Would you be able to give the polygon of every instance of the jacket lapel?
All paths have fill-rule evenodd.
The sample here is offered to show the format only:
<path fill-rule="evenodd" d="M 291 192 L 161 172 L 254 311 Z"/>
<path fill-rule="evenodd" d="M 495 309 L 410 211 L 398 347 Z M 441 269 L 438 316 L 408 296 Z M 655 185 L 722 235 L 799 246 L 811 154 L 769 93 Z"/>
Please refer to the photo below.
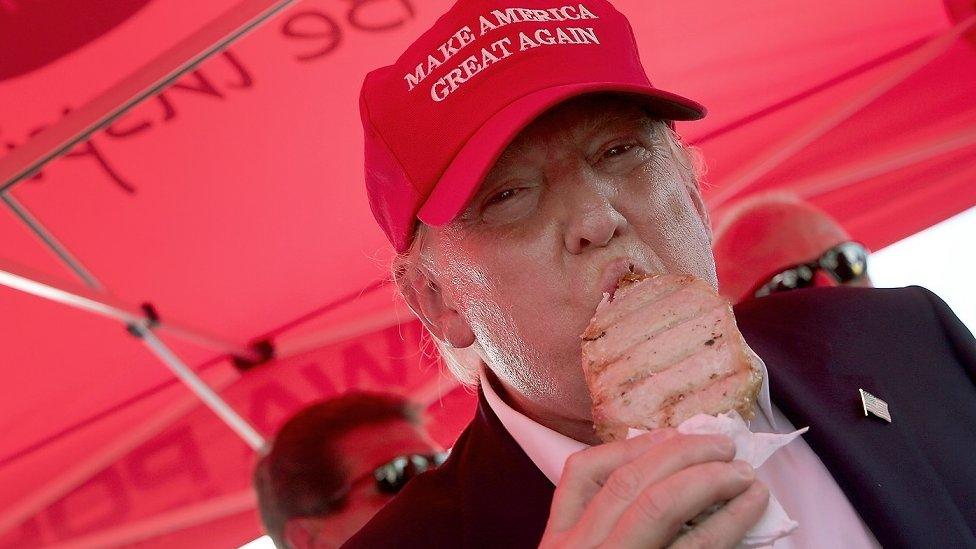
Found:
<path fill-rule="evenodd" d="M 891 376 L 890 365 L 858 360 L 857 353 L 837 353 L 825 342 L 774 324 L 750 322 L 744 318 L 740 325 L 749 344 L 764 360 L 768 368 L 772 398 L 783 413 L 796 427 L 811 426 L 804 438 L 825 465 L 877 539 L 886 547 L 959 546 L 962 540 L 972 540 L 972 535 L 942 482 L 912 437 L 903 428 L 907 420 L 899 421 L 897 402 L 889 401 L 893 420 L 890 424 L 878 418 L 864 416 L 858 389 L 863 389 L 883 399 L 892 394 L 882 381 L 886 378 L 871 371 L 871 367 L 886 367 L 886 375 Z"/>
<path fill-rule="evenodd" d="M 536 547 L 544 530 L 554 489 L 553 485 L 539 470 L 505 429 L 493 412 L 479 389 L 479 406 L 471 427 L 470 437 L 462 450 L 459 473 L 463 529 L 463 547 Z"/>

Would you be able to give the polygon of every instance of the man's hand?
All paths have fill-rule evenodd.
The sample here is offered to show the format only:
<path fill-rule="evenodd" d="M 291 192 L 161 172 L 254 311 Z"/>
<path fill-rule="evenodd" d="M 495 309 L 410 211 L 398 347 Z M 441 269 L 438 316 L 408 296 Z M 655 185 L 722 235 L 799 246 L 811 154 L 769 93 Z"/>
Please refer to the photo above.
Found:
<path fill-rule="evenodd" d="M 755 472 L 747 463 L 733 460 L 734 446 L 728 437 L 714 435 L 683 435 L 672 429 L 658 429 L 650 433 L 626 440 L 603 444 L 573 454 L 567 462 L 555 492 L 546 529 L 540 547 L 661 547 L 673 541 L 675 547 L 734 547 L 760 518 L 768 502 L 768 489 L 755 478 Z M 676 540 L 680 527 L 713 505 L 724 503 L 723 507 Z"/>

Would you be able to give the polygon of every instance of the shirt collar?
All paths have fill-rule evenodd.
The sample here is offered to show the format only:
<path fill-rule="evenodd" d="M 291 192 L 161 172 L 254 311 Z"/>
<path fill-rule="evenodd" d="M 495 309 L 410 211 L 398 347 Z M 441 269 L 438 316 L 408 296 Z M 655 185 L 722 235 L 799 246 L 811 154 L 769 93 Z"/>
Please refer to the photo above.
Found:
<path fill-rule="evenodd" d="M 546 427 L 515 410 L 502 400 L 494 390 L 483 365 L 480 375 L 480 384 L 488 404 L 507 431 L 535 465 L 554 485 L 558 484 L 565 462 L 571 454 L 589 447 L 585 444 Z M 763 376 L 758 403 L 760 410 L 771 426 L 775 427 L 771 405 L 767 368 L 761 358 L 757 356 Z"/>
<path fill-rule="evenodd" d="M 566 459 L 572 454 L 588 447 L 588 445 L 559 433 L 540 424 L 513 409 L 498 396 L 483 369 L 480 376 L 480 384 L 487 402 L 504 427 L 533 463 L 554 485 L 558 483 Z"/>

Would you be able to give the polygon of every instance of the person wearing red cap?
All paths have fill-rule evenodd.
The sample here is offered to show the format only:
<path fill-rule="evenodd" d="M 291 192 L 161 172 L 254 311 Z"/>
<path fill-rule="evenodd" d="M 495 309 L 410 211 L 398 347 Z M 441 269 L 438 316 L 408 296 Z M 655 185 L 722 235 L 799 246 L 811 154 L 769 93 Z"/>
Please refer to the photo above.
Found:
<path fill-rule="evenodd" d="M 713 250 L 721 293 L 734 303 L 779 292 L 808 287 L 843 285 L 871 287 L 872 283 L 867 271 L 868 251 L 863 245 L 853 240 L 843 226 L 824 211 L 794 196 L 778 193 L 764 193 L 730 204 L 712 215 L 715 227 Z"/>
<path fill-rule="evenodd" d="M 365 139 L 365 179 L 371 211 L 398 253 L 393 272 L 397 286 L 458 377 L 478 387 L 479 409 L 441 469 L 419 476 L 346 545 L 350 547 L 534 546 L 733 547 L 762 516 L 771 491 L 800 526 L 784 547 L 962 546 L 976 544 L 976 475 L 967 456 L 976 445 L 976 341 L 940 299 L 924 289 L 879 290 L 841 287 L 782 293 L 736 307 L 736 318 L 743 335 L 769 368 L 762 397 L 752 430 L 787 432 L 809 424 L 810 433 L 774 454 L 759 471 L 735 460 L 729 439 L 716 436 L 688 436 L 665 428 L 624 441 L 596 444 L 581 363 L 579 338 L 602 297 L 624 273 L 688 273 L 717 286 L 708 216 L 700 191 L 700 162 L 674 131 L 674 122 L 701 119 L 706 110 L 694 101 L 652 86 L 640 61 L 634 34 L 626 18 L 605 0 L 569 4 L 524 0 L 513 6 L 494 0 L 460 0 L 392 64 L 368 73 L 359 99 Z M 896 418 L 892 424 L 858 415 L 858 387 L 887 400 Z M 949 420 L 938 421 L 919 403 L 936 399 Z M 688 529 L 688 522 L 718 503 L 720 509 Z M 913 379 L 911 384 L 885 382 L 900 376 Z"/>

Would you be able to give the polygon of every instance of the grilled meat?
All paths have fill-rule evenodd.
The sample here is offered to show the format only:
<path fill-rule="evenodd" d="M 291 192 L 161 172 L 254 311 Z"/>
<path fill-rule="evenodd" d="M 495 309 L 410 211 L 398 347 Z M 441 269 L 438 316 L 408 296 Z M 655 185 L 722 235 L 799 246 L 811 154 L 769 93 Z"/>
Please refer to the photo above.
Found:
<path fill-rule="evenodd" d="M 737 328 L 730 304 L 706 282 L 689 275 L 661 275 L 647 276 L 628 274 L 623 277 L 614 295 L 605 297 L 582 337 L 583 368 L 593 402 L 593 418 L 597 435 L 604 441 L 624 439 L 628 428 L 649 430 L 660 427 L 673 427 L 699 413 L 715 415 L 736 409 L 744 418 L 751 418 L 762 380 L 762 374 L 755 357 Z"/>

